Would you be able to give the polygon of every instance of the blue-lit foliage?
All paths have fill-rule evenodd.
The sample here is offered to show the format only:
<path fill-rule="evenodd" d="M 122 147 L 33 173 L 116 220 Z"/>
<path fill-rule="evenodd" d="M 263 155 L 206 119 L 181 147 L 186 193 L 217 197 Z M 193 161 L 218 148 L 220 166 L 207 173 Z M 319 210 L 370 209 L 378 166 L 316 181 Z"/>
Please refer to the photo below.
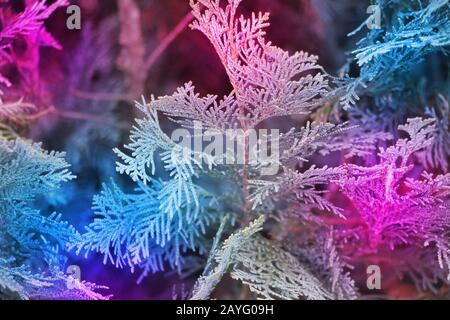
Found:
<path fill-rule="evenodd" d="M 161 271 L 165 270 L 167 265 L 174 269 L 180 269 L 184 261 L 183 254 L 187 252 L 197 252 L 203 255 L 209 247 L 204 238 L 208 228 L 219 220 L 217 204 L 212 196 L 199 187 L 191 185 L 198 202 L 190 201 L 184 196 L 177 200 L 180 204 L 169 211 L 174 213 L 171 215 L 160 206 L 165 205 L 167 197 L 172 195 L 163 192 L 168 182 L 152 179 L 148 185 L 140 183 L 134 194 L 126 194 L 114 183 L 104 186 L 101 194 L 95 196 L 93 206 L 96 216 L 95 221 L 88 227 L 86 232 L 77 244 L 79 250 L 98 251 L 104 255 L 104 262 L 109 261 L 119 267 L 128 266 L 133 269 L 137 266 L 144 268 L 144 273 Z"/>
<path fill-rule="evenodd" d="M 57 190 L 61 184 L 75 178 L 68 169 L 69 165 L 64 159 L 64 153 L 44 151 L 40 145 L 20 139 L 10 140 L 0 139 L 0 286 L 1 295 L 6 298 L 20 297 L 24 299 L 33 298 L 57 298 L 62 299 L 71 296 L 78 298 L 102 298 L 93 291 L 97 286 L 82 281 L 77 289 L 71 290 L 67 288 L 66 283 L 68 277 L 65 272 L 66 259 L 62 253 L 68 243 L 79 236 L 76 230 L 66 222 L 61 219 L 61 215 L 54 213 L 47 216 L 34 208 L 33 202 L 37 199 Z"/>
<path fill-rule="evenodd" d="M 20 137 L 27 127 L 38 118 L 41 104 L 30 102 L 29 91 L 39 85 L 39 72 L 35 70 L 40 58 L 39 46 L 46 46 L 61 50 L 61 46 L 46 29 L 45 21 L 59 8 L 70 4 L 65 0 L 58 0 L 51 3 L 44 0 L 25 2 L 21 12 L 15 12 L 22 5 L 18 2 L 2 3 L 0 18 L 0 64 L 2 68 L 0 75 L 0 162 L 0 299 L 103 299 L 104 297 L 94 291 L 100 286 L 73 278 L 66 274 L 67 260 L 67 244 L 79 237 L 79 233 L 57 213 L 49 213 L 41 209 L 40 203 L 55 202 L 61 196 L 60 189 L 63 184 L 75 178 L 69 170 L 69 165 L 64 158 L 66 153 L 43 150 L 41 145 Z M 17 48 L 18 42 L 22 48 L 19 55 Z M 41 92 L 34 92 L 33 95 L 39 96 Z M 6 69 L 7 75 L 1 75 Z"/>
<path fill-rule="evenodd" d="M 149 272 L 163 271 L 168 267 L 181 271 L 185 261 L 183 254 L 189 253 L 205 254 L 210 244 L 205 237 L 210 227 L 218 223 L 220 205 L 215 197 L 196 184 L 194 180 L 201 170 L 206 170 L 214 164 L 214 159 L 205 154 L 203 158 L 210 164 L 203 168 L 201 162 L 196 160 L 194 155 L 170 139 L 161 129 L 156 111 L 151 109 L 149 104 L 137 102 L 137 107 L 146 115 L 144 119 L 137 120 L 137 125 L 131 133 L 131 143 L 125 147 L 133 152 L 130 156 L 117 149 L 113 150 L 118 154 L 122 161 L 117 163 L 118 172 L 127 174 L 139 185 L 134 194 L 126 194 L 114 183 L 104 185 L 102 193 L 94 198 L 93 208 L 96 214 L 96 220 L 87 229 L 80 241 L 72 243 L 81 251 L 98 251 L 104 255 L 104 262 L 110 261 L 118 267 L 129 266 L 133 271 L 136 266 L 143 268 L 143 277 Z M 169 180 L 158 180 L 153 177 L 157 161 L 161 161 L 170 178 Z"/>
<path fill-rule="evenodd" d="M 446 0 L 419 0 L 415 1 L 405 0 L 378 0 L 374 2 L 379 8 L 381 13 L 380 28 L 374 28 L 368 32 L 366 36 L 358 42 L 357 49 L 352 52 L 347 67 L 354 62 L 360 67 L 359 77 L 343 79 L 343 86 L 339 89 L 345 92 L 340 99 L 345 109 L 354 105 L 361 95 L 367 94 L 376 95 L 381 95 L 389 93 L 400 93 L 404 96 L 408 91 L 416 89 L 409 86 L 415 81 L 410 77 L 418 66 L 436 52 L 447 54 L 447 48 L 450 44 L 450 21 L 449 17 L 450 3 Z M 365 28 L 367 20 L 359 28 L 349 35 L 353 36 Z"/>
<path fill-rule="evenodd" d="M 221 100 L 215 95 L 199 96 L 189 82 L 171 95 L 136 104 L 145 117 L 137 120 L 124 151 L 113 149 L 119 158 L 117 171 L 130 177 L 139 186 L 134 194 L 127 194 L 114 184 L 103 187 L 102 193 L 94 198 L 95 221 L 89 225 L 79 241 L 72 244 L 80 251 L 97 251 L 104 255 L 104 262 L 110 261 L 117 266 L 144 267 L 144 273 L 164 270 L 166 266 L 181 272 L 188 268 L 190 273 L 198 271 L 185 263 L 191 253 L 203 260 L 200 268 L 207 266 L 192 293 L 192 299 L 207 299 L 225 274 L 232 270 L 236 279 L 248 285 L 255 294 L 267 298 L 300 298 L 317 299 L 334 297 L 314 274 L 303 268 L 300 263 L 290 264 L 297 260 L 272 240 L 250 240 L 262 229 L 265 215 L 270 216 L 270 211 L 255 195 L 255 185 L 275 185 L 273 181 L 263 180 L 262 170 L 272 159 L 263 165 L 246 163 L 225 166 L 221 165 L 224 155 L 213 155 L 175 143 L 161 128 L 158 114 L 164 114 L 173 122 L 190 129 L 195 128 L 195 120 L 207 128 L 223 135 L 228 128 L 240 128 L 247 138 L 252 130 L 267 119 L 307 113 L 320 105 L 329 89 L 328 78 L 317 63 L 318 57 L 300 51 L 292 55 L 266 41 L 264 29 L 268 26 L 268 14 L 253 15 L 249 18 L 238 18 L 237 9 L 241 0 L 201 0 L 190 2 L 195 19 L 191 27 L 202 32 L 214 46 L 234 89 Z M 317 208 L 338 213 L 337 209 L 323 197 L 323 185 L 340 172 L 339 168 L 311 168 L 303 173 L 296 171 L 296 163 L 306 162 L 308 157 L 318 149 L 325 149 L 328 137 L 342 131 L 344 127 L 331 124 L 309 124 L 303 131 L 291 130 L 283 139 L 292 139 L 294 146 L 284 142 L 278 190 L 294 191 L 298 200 L 308 209 Z M 254 244 L 255 262 L 246 250 L 249 244 Z M 265 281 L 276 283 L 275 288 L 260 283 Z M 228 187 L 217 191 L 211 184 Z M 222 238 L 233 230 L 233 234 L 222 243 Z M 223 222 L 228 215 L 235 224 Z M 209 184 L 210 193 L 200 186 Z M 288 264 L 277 264 L 280 259 L 286 260 Z M 255 274 L 255 270 L 262 270 L 262 275 Z M 297 281 L 292 289 L 291 281 Z M 302 181 L 307 187 L 303 191 Z"/>
<path fill-rule="evenodd" d="M 370 30 L 350 53 L 350 59 L 336 83 L 337 89 L 330 88 L 331 78 L 318 63 L 318 57 L 302 52 L 290 54 L 265 40 L 269 14 L 254 14 L 247 18 L 238 16 L 238 7 L 242 0 L 190 0 L 194 21 L 191 28 L 202 32 L 213 45 L 233 88 L 221 99 L 215 95 L 200 96 L 189 81 L 172 95 L 135 103 L 140 114 L 125 147 L 112 149 L 117 156 L 116 169 L 123 179 L 112 178 L 93 199 L 94 218 L 81 235 L 60 222 L 59 216 L 49 216 L 36 232 L 52 239 L 61 248 L 68 241 L 78 254 L 101 253 L 103 261 L 119 268 L 142 269 L 141 279 L 151 273 L 170 270 L 191 275 L 204 269 L 189 297 L 193 299 L 209 299 L 226 273 L 239 282 L 231 291 L 246 285 L 250 291 L 241 290 L 245 296 L 272 299 L 357 299 L 360 294 L 351 272 L 353 267 L 371 263 L 370 259 L 389 260 L 393 252 L 401 258 L 391 265 L 390 275 L 408 276 L 422 290 L 436 291 L 446 278 L 450 254 L 448 240 L 448 159 L 450 152 L 448 81 L 427 71 L 430 62 L 448 68 L 447 48 L 450 43 L 449 0 L 410 1 L 406 0 L 373 0 L 381 12 L 381 28 Z M 279 171 L 272 176 L 262 175 L 262 166 L 249 163 L 222 166 L 221 158 L 174 143 L 165 130 L 180 125 L 189 132 L 196 131 L 195 122 L 222 135 L 230 128 L 238 128 L 248 137 L 252 129 L 279 124 L 286 119 L 296 121 L 297 127 L 280 135 Z M 104 111 L 112 125 L 100 128 L 92 123 L 76 127 L 66 145 L 74 164 L 81 164 L 84 145 L 77 139 L 82 136 L 91 143 L 105 140 L 109 146 L 120 141 L 117 104 L 108 102 Z M 127 65 L 123 60 L 126 55 L 143 58 L 139 25 L 127 26 L 136 33 L 132 39 L 120 39 L 122 48 L 118 64 L 128 80 L 141 80 L 126 85 L 141 91 L 145 74 L 139 74 L 139 58 Z M 17 288 L 17 278 L 27 279 L 27 270 L 10 266 L 11 275 L 4 277 L 10 288 Z M 97 162 L 89 160 L 101 178 L 114 174 L 100 163 L 111 159 L 107 155 Z M 36 285 L 46 288 L 51 280 L 44 272 L 33 280 Z M 120 8 L 134 14 L 139 8 L 134 2 L 120 2 Z M 90 80 L 74 76 L 74 86 L 91 89 Z M 65 167 L 59 167 L 53 184 L 67 180 Z M 105 74 L 112 74 L 114 61 L 107 55 Z M 410 140 L 402 138 L 405 127 L 417 131 Z M 298 124 L 315 110 L 316 121 Z M 114 85 L 108 82 L 101 90 L 114 90 Z M 349 36 L 356 36 L 365 28 L 364 24 Z M 85 61 L 78 61 L 80 69 L 89 69 Z M 22 220 L 21 225 L 37 225 L 34 221 Z M 433 179 L 432 170 L 445 172 Z M 56 251 L 48 249 L 49 256 L 59 257 Z M 39 243 L 39 252 L 47 252 L 46 247 Z M 4 258 L 4 265 L 17 261 Z M 23 201 L 27 207 L 32 196 Z"/>

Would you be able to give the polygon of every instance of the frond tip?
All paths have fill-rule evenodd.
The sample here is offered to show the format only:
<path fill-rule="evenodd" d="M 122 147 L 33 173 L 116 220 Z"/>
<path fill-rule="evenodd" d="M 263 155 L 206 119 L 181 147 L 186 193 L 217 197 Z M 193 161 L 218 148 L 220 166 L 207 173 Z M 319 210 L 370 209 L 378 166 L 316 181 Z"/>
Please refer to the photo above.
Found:
<path fill-rule="evenodd" d="M 216 265 L 210 272 L 201 276 L 197 281 L 192 292 L 191 300 L 204 300 L 208 299 L 215 288 L 228 270 L 230 266 L 237 262 L 236 258 L 239 252 L 242 248 L 246 247 L 251 238 L 262 229 L 265 219 L 263 215 L 248 225 L 249 226 L 235 233 L 228 238 L 217 252 L 211 252 L 215 256 L 214 260 Z"/>

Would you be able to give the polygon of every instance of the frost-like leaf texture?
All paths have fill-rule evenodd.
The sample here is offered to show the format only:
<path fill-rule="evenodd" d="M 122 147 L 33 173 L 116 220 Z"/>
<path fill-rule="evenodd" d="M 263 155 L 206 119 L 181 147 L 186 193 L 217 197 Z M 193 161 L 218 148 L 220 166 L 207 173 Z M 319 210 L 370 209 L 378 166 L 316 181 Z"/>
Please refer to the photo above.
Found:
<path fill-rule="evenodd" d="M 34 297 L 38 291 L 40 295 L 45 291 L 48 296 L 62 289 L 56 289 L 59 280 L 64 282 L 67 277 L 61 270 L 64 266 L 65 258 L 57 249 L 65 249 L 68 243 L 79 236 L 75 229 L 66 222 L 62 221 L 61 215 L 54 213 L 47 216 L 32 207 L 32 201 L 39 197 L 58 189 L 62 183 L 74 178 L 68 170 L 69 165 L 65 162 L 63 153 L 49 152 L 42 149 L 40 145 L 19 139 L 8 141 L 0 138 L 0 278 L 0 296 L 26 299 Z M 102 296 L 92 291 L 85 289 L 86 295 L 89 291 L 93 298 Z M 67 288 L 67 293 L 75 295 L 79 294 L 77 290 L 72 291 Z M 59 298 L 65 298 L 60 293 Z"/>
<path fill-rule="evenodd" d="M 425 59 L 429 55 L 434 52 L 440 52 L 450 45 L 450 5 L 448 0 L 408 1 L 393 1 L 380 0 L 376 1 L 381 13 L 381 26 L 370 31 L 366 37 L 359 41 L 357 49 L 352 52 L 353 59 L 361 69 L 359 77 L 352 79 L 344 79 L 346 93 L 340 99 L 345 108 L 353 106 L 359 99 L 359 95 L 366 92 L 380 94 L 394 91 L 401 92 L 406 90 L 405 85 L 407 83 L 404 79 L 411 70 Z M 361 30 L 365 25 L 366 21 L 354 33 Z"/>
<path fill-rule="evenodd" d="M 319 228 L 311 226 L 308 230 L 302 231 L 300 237 L 290 237 L 295 239 L 294 243 L 288 245 L 289 251 L 310 269 L 326 286 L 333 294 L 336 299 L 354 300 L 358 298 L 359 294 L 354 281 L 351 276 L 350 271 L 354 268 L 349 263 L 344 262 L 340 254 L 339 249 L 334 242 L 333 230 Z"/>
<path fill-rule="evenodd" d="M 230 267 L 232 265 L 238 262 L 238 256 L 240 251 L 247 246 L 253 237 L 255 237 L 258 232 L 262 230 L 262 226 L 265 220 L 264 217 L 260 217 L 249 225 L 249 226 L 233 234 L 223 242 L 222 247 L 212 251 L 210 256 L 211 260 L 210 261 L 211 265 L 207 264 L 204 273 L 197 281 L 192 292 L 191 300 L 204 300 L 209 299 L 212 292 Z M 217 235 L 220 236 L 220 231 Z"/>
<path fill-rule="evenodd" d="M 150 105 L 146 104 L 144 99 L 143 104 L 138 103 L 137 107 L 146 114 L 146 118 L 137 120 L 137 125 L 131 133 L 131 143 L 124 147 L 132 151 L 131 156 L 117 149 L 113 150 L 121 158 L 122 162 L 117 162 L 117 172 L 128 175 L 136 182 L 141 182 L 145 184 L 151 181 L 156 169 L 155 160 L 158 155 L 163 162 L 164 168 L 172 178 L 164 184 L 160 192 L 161 194 L 159 197 L 162 201 L 160 205 L 160 209 L 171 217 L 175 215 L 183 205 L 184 200 L 189 205 L 194 204 L 194 208 L 198 209 L 199 205 L 199 200 L 197 196 L 196 189 L 193 179 L 198 176 L 199 172 L 206 169 L 211 168 L 215 165 L 216 161 L 215 157 L 202 152 L 194 153 L 191 149 L 175 143 L 162 130 L 159 123 L 157 111 Z M 202 161 L 208 165 L 204 168 Z"/>
<path fill-rule="evenodd" d="M 152 103 L 153 107 L 163 112 L 185 126 L 193 126 L 192 121 L 201 121 L 206 128 L 222 130 L 239 126 L 245 129 L 252 128 L 262 121 L 272 117 L 299 114 L 307 114 L 319 105 L 328 90 L 328 80 L 317 63 L 318 58 L 302 51 L 292 55 L 266 41 L 264 37 L 266 33 L 264 29 L 269 26 L 269 14 L 253 14 L 250 18 L 238 17 L 236 12 L 241 0 L 229 0 L 225 6 L 220 0 L 190 1 L 196 20 L 192 23 L 191 27 L 204 33 L 214 47 L 225 69 L 234 90 L 220 101 L 217 96 L 211 95 L 202 98 L 195 92 L 192 84 L 188 83 L 171 96 L 163 97 Z"/>
<path fill-rule="evenodd" d="M 393 121 L 393 115 L 387 112 L 385 113 L 377 114 L 373 112 L 368 108 L 362 106 L 358 108 L 353 108 L 348 111 L 349 123 L 351 129 L 334 136 L 325 143 L 326 148 L 321 149 L 321 154 L 327 154 L 334 151 L 340 150 L 344 151 L 344 155 L 347 159 L 355 157 L 360 157 L 364 158 L 372 156 L 375 153 L 380 142 L 385 142 L 393 139 L 393 135 L 388 128 L 386 128 L 385 122 Z M 398 114 L 400 112 L 397 108 L 394 112 Z"/>
<path fill-rule="evenodd" d="M 319 279 L 317 278 L 294 257 L 274 243 L 261 237 L 255 237 L 246 246 L 242 247 L 235 259 L 235 264 L 231 273 L 232 278 L 239 280 L 248 285 L 251 291 L 257 294 L 259 298 L 266 299 L 280 299 L 291 300 L 295 299 L 322 300 L 327 300 L 332 298 L 333 296 L 323 285 Z"/>
<path fill-rule="evenodd" d="M 43 150 L 40 144 L 33 143 L 18 139 L 13 141 L 0 140 L 0 163 L 2 164 L 0 171 L 1 180 L 0 184 L 1 198 L 5 200 L 14 201 L 23 201 L 30 200 L 39 195 L 43 195 L 46 193 L 59 187 L 61 183 L 68 181 L 74 178 L 68 170 L 69 165 L 64 161 L 64 153 L 50 152 Z"/>
<path fill-rule="evenodd" d="M 28 268 L 24 266 L 15 266 L 14 259 L 8 258 L 0 258 L 0 292 L 2 298 L 11 299 L 19 298 L 24 299 L 28 299 L 30 295 L 30 288 L 39 288 L 50 287 L 52 286 L 51 279 L 45 277 L 45 276 L 37 274 L 32 274 Z"/>
<path fill-rule="evenodd" d="M 229 0 L 225 6 L 221 6 L 222 0 L 190 0 L 195 19 L 191 27 L 204 33 L 213 45 L 223 65 L 234 88 L 232 95 L 238 106 L 240 121 L 247 127 L 253 127 L 262 121 L 271 117 L 307 113 L 320 104 L 321 99 L 328 91 L 328 81 L 317 63 L 318 58 L 303 52 L 298 52 L 292 55 L 266 41 L 264 37 L 266 33 L 264 29 L 269 26 L 269 13 L 252 14 L 251 18 L 238 17 L 236 11 L 242 0 Z M 231 97 L 227 97 L 223 102 L 232 103 Z"/>
<path fill-rule="evenodd" d="M 249 18 L 236 16 L 240 0 L 202 0 L 190 2 L 195 20 L 190 26 L 206 35 L 216 51 L 230 80 L 232 91 L 221 99 L 215 95 L 200 96 L 190 82 L 181 87 L 172 95 L 151 99 L 149 103 L 144 100 L 136 105 L 144 115 L 132 129 L 129 142 L 123 150 L 113 149 L 119 158 L 116 164 L 117 171 L 130 177 L 138 186 L 134 194 L 126 194 L 116 185 L 104 186 L 102 193 L 94 198 L 95 219 L 82 237 L 72 244 L 80 251 L 97 251 L 118 267 L 143 267 L 143 277 L 149 272 L 162 271 L 168 266 L 181 274 L 186 266 L 189 253 L 193 252 L 205 258 L 206 252 L 211 251 L 204 272 L 195 285 L 191 295 L 192 299 L 208 299 L 223 276 L 235 263 L 249 268 L 249 261 L 235 260 L 237 256 L 244 257 L 247 241 L 261 229 L 265 216 L 266 199 L 279 193 L 279 200 L 289 194 L 289 198 L 308 209 L 315 208 L 340 214 L 340 210 L 324 198 L 324 185 L 342 173 L 340 168 L 318 167 L 313 166 L 301 172 L 295 167 L 317 151 L 330 152 L 343 149 L 337 146 L 332 150 L 326 145 L 330 138 L 346 130 L 345 125 L 309 123 L 305 128 L 298 130 L 293 129 L 279 139 L 282 148 L 281 173 L 270 180 L 263 180 L 260 173 L 266 164 L 280 162 L 272 158 L 261 164 L 246 163 L 224 167 L 221 161 L 225 156 L 213 155 L 175 143 L 161 128 L 159 117 L 162 113 L 172 122 L 195 132 L 197 122 L 204 128 L 226 135 L 229 129 L 240 129 L 247 137 L 250 130 L 270 118 L 302 114 L 307 115 L 322 103 L 329 90 L 328 79 L 321 66 L 317 64 L 318 58 L 301 51 L 292 55 L 266 41 L 264 29 L 269 26 L 267 14 L 254 14 Z M 297 263 L 288 268 L 288 278 L 282 279 L 278 271 L 266 270 L 273 275 L 267 281 L 273 280 L 273 298 L 298 298 L 303 297 L 318 299 L 329 297 L 322 289 L 322 284 Z M 198 186 L 212 182 L 228 182 L 234 190 L 207 193 Z M 278 245 L 260 240 L 268 249 L 267 254 L 273 254 Z M 230 228 L 224 226 L 224 218 L 229 214 L 236 223 Z M 220 243 L 221 234 L 232 234 L 225 242 Z M 291 263 L 296 259 L 286 252 L 281 258 L 289 257 Z M 210 239 L 219 225 L 216 240 Z M 235 277 L 250 283 L 245 277 Z"/>
<path fill-rule="evenodd" d="M 276 181 L 250 180 L 252 192 L 250 198 L 254 205 L 255 210 L 258 206 L 263 204 L 266 198 L 271 197 L 279 198 L 285 200 L 291 201 L 304 207 L 309 209 L 316 208 L 339 214 L 340 210 L 323 197 L 324 191 L 319 188 L 325 185 L 330 181 L 338 177 L 342 170 L 341 168 L 327 168 L 329 167 L 317 168 L 313 166 L 302 173 L 287 169 L 284 173 L 280 175 Z"/>
<path fill-rule="evenodd" d="M 167 183 L 153 179 L 150 185 L 140 184 L 135 194 L 125 194 L 114 183 L 110 186 L 105 185 L 101 194 L 95 197 L 93 208 L 96 214 L 96 220 L 87 227 L 87 231 L 80 240 L 73 244 L 78 247 L 78 251 L 98 251 L 104 255 L 104 262 L 110 261 L 118 267 L 129 266 L 132 270 L 136 266 L 140 266 L 144 269 L 144 273 L 162 271 L 166 269 L 166 263 L 173 269 L 181 269 L 184 260 L 182 253 L 198 251 L 201 255 L 207 248 L 202 238 L 210 225 L 216 222 L 218 218 L 213 197 L 197 187 L 194 191 L 199 202 L 198 206 L 184 197 L 180 199 L 181 203 L 172 217 L 160 207 L 165 201 L 165 197 L 170 196 L 162 193 Z"/>
<path fill-rule="evenodd" d="M 39 288 L 34 288 L 30 295 L 30 298 L 42 300 L 107 300 L 112 296 L 104 296 L 98 293 L 99 290 L 109 289 L 105 286 L 101 286 L 85 281 L 80 281 L 73 278 L 62 273 L 58 273 L 52 280 L 51 286 L 43 286 Z"/>
<path fill-rule="evenodd" d="M 449 116 L 449 64 L 450 0 L 370 0 L 263 1 L 221 0 L 160 1 L 116 0 L 116 7 L 105 1 L 78 1 L 84 13 L 80 33 L 64 30 L 68 16 L 61 8 L 74 1 L 58 0 L 0 1 L 0 298 L 30 299 L 105 299 L 97 291 L 105 288 L 83 280 L 100 275 L 91 265 L 101 260 L 121 270 L 101 275 L 124 285 L 135 278 L 127 270 L 138 272 L 138 280 L 158 278 L 157 292 L 142 285 L 132 292 L 118 291 L 118 298 L 167 298 L 167 286 L 194 284 L 182 298 L 199 299 L 293 299 L 440 298 L 449 295 L 450 233 L 449 163 L 450 149 Z M 87 257 L 82 279 L 71 278 L 66 248 Z M 378 265 L 382 271 L 381 290 L 367 291 L 367 266 Z M 268 34 L 269 15 L 254 8 L 264 1 L 278 18 Z M 146 90 L 156 93 L 135 103 L 137 108 L 126 108 Z M 317 53 L 330 69 L 326 72 L 315 56 L 295 48 Z M 43 145 L 66 151 L 68 155 L 44 150 Z M 187 4 L 191 11 L 176 24 Z M 25 141 L 21 137 L 44 141 L 42 145 Z M 197 79 L 207 84 L 203 88 L 187 79 Z M 170 277 L 149 275 L 160 271 Z M 76 229 L 63 220 L 77 222 Z M 275 41 L 287 46 L 279 49 Z"/>
<path fill-rule="evenodd" d="M 69 4 L 67 0 L 58 0 L 49 6 L 46 0 L 41 0 L 33 3 L 27 3 L 24 11 L 16 15 L 5 10 L 5 13 L 1 16 L 2 29 L 0 32 L 0 61 L 2 64 L 6 62 L 15 61 L 14 53 L 11 51 L 13 41 L 21 37 L 26 37 L 39 35 L 37 41 L 37 45 L 48 46 L 60 49 L 61 47 L 51 34 L 47 32 L 44 26 L 44 21 L 58 8 Z M 0 84 L 11 86 L 11 82 L 0 74 Z M 31 47 L 35 47 L 36 46 L 30 43 Z"/>
<path fill-rule="evenodd" d="M 427 169 L 439 168 L 444 172 L 448 172 L 448 165 L 450 157 L 450 124 L 449 126 L 450 111 L 449 102 L 442 96 L 440 96 L 436 108 L 428 110 L 430 114 L 435 121 L 436 125 L 435 131 L 433 133 L 433 140 L 432 144 L 418 154 L 422 162 Z"/>
<path fill-rule="evenodd" d="M 15 299 L 65 299 L 71 296 L 80 299 L 103 299 L 104 297 L 93 290 L 104 288 L 85 282 L 80 282 L 80 286 L 70 289 L 66 284 L 69 278 L 64 272 L 67 260 L 62 252 L 70 241 L 74 241 L 79 235 L 73 227 L 63 220 L 61 214 L 53 213 L 47 216 L 35 207 L 36 201 L 57 193 L 62 184 L 74 178 L 69 169 L 69 164 L 64 160 L 65 153 L 44 151 L 41 145 L 18 138 L 16 128 L 29 123 L 33 119 L 32 114 L 39 109 L 21 97 L 11 102 L 4 102 L 3 92 L 0 88 L 0 273 L 0 298 Z M 61 47 L 45 29 L 44 22 L 57 8 L 68 4 L 67 0 L 58 0 L 49 5 L 44 1 L 27 2 L 23 11 L 15 16 L 11 9 L 2 9 L 1 19 L 2 29 L 0 33 L 0 65 L 4 67 L 12 63 L 23 77 L 32 75 L 37 70 L 27 70 L 34 62 L 39 61 L 38 54 L 39 46 Z M 26 63 L 16 55 L 14 44 L 16 40 L 23 40 L 25 49 L 31 51 L 24 55 Z M 9 87 L 12 83 L 0 74 L 0 83 Z M 14 97 L 14 90 L 10 89 L 5 96 Z M 37 86 L 37 78 L 31 76 Z"/>
<path fill-rule="evenodd" d="M 425 251 L 433 249 L 437 258 L 436 265 L 448 272 L 450 266 L 449 251 L 450 243 L 449 190 L 450 174 L 436 176 L 423 171 L 421 177 L 411 176 L 414 167 L 413 160 L 416 153 L 430 146 L 433 142 L 433 134 L 435 127 L 432 120 L 423 120 L 419 118 L 408 119 L 407 124 L 399 126 L 400 130 L 407 133 L 409 137 L 400 139 L 392 146 L 385 148 L 381 148 L 378 154 L 379 163 L 373 166 L 362 166 L 350 164 L 346 166 L 346 174 L 338 180 L 344 193 L 351 201 L 356 210 L 356 216 L 350 216 L 358 221 L 351 230 L 342 231 L 342 236 L 355 241 L 354 246 L 360 253 L 370 254 L 385 250 L 393 250 L 406 246 L 418 247 Z"/>
<path fill-rule="evenodd" d="M 217 96 L 211 95 L 202 98 L 195 92 L 195 88 L 192 83 L 188 83 L 183 87 L 179 88 L 172 96 L 163 97 L 153 102 L 152 107 L 163 112 L 167 115 L 175 118 L 173 120 L 187 127 L 194 127 L 193 121 L 201 122 L 206 129 L 212 129 L 219 130 L 223 132 L 229 128 L 234 128 L 238 123 L 238 105 L 232 93 L 219 101 Z"/>
<path fill-rule="evenodd" d="M 47 0 L 40 0 L 26 6 L 25 10 L 21 13 L 13 17 L 4 25 L 0 34 L 0 38 L 12 40 L 19 35 L 27 35 L 44 27 L 44 21 L 58 8 L 68 4 L 68 0 L 58 0 L 50 5 L 46 4 Z M 3 48 L 7 46 L 4 43 Z"/>
<path fill-rule="evenodd" d="M 334 151 L 341 150 L 354 149 L 350 145 L 343 142 L 341 143 L 335 143 L 333 138 L 341 137 L 348 129 L 347 124 L 337 125 L 330 123 L 326 123 L 308 122 L 305 127 L 304 127 L 299 130 L 292 129 L 288 132 L 281 135 L 280 142 L 280 150 L 282 150 L 281 158 L 280 160 L 282 164 L 287 166 L 296 163 L 308 162 L 307 158 L 318 152 L 324 155 Z"/>

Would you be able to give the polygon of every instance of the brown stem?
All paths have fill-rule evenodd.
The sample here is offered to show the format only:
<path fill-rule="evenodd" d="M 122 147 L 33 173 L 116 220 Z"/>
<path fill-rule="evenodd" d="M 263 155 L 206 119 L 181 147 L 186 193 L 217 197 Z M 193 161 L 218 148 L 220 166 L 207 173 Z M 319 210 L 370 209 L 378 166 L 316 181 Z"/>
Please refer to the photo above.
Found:
<path fill-rule="evenodd" d="M 37 113 L 27 117 L 28 120 L 33 121 L 39 119 L 44 116 L 48 114 L 53 113 L 57 110 L 52 106 Z"/>
<path fill-rule="evenodd" d="M 43 117 L 48 114 L 53 114 L 57 116 L 62 118 L 78 120 L 94 122 L 98 123 L 105 124 L 113 125 L 118 127 L 122 127 L 122 125 L 118 124 L 112 119 L 106 118 L 103 116 L 99 116 L 92 114 L 78 112 L 70 111 L 64 111 L 58 110 L 52 106 L 39 112 L 29 117 L 28 116 L 28 120 L 35 121 Z"/>
<path fill-rule="evenodd" d="M 146 60 L 144 64 L 143 73 L 147 74 L 148 72 L 154 64 L 161 56 L 168 47 L 187 26 L 193 19 L 194 17 L 190 11 L 174 28 L 162 41 Z M 129 93 L 118 93 L 120 94 L 102 93 L 88 92 L 76 89 L 77 88 L 69 88 L 70 92 L 77 97 L 89 100 L 98 101 L 130 101 L 136 98 L 133 94 Z"/>
<path fill-rule="evenodd" d="M 103 123 L 108 123 L 112 124 L 114 122 L 110 119 L 108 119 L 102 116 L 98 116 L 96 115 L 77 112 L 71 111 L 60 111 L 56 110 L 56 114 L 61 117 L 64 118 L 72 119 L 77 120 L 81 120 L 94 122 Z"/>
<path fill-rule="evenodd" d="M 351 218 L 345 219 L 338 217 L 332 217 L 324 216 L 326 217 L 321 217 L 321 220 L 328 225 L 333 226 L 347 226 L 358 225 L 362 223 L 362 220 L 359 218 Z"/>
<path fill-rule="evenodd" d="M 157 60 L 167 48 L 176 38 L 189 24 L 194 18 L 193 14 L 190 11 L 175 27 L 163 40 L 147 59 L 144 65 L 146 71 L 148 71 Z"/>
<path fill-rule="evenodd" d="M 124 94 L 104 93 L 88 92 L 76 89 L 77 88 L 69 88 L 70 93 L 79 98 L 95 101 L 113 101 L 111 102 L 120 101 L 128 101 L 133 100 L 133 96 L 130 94 Z"/>

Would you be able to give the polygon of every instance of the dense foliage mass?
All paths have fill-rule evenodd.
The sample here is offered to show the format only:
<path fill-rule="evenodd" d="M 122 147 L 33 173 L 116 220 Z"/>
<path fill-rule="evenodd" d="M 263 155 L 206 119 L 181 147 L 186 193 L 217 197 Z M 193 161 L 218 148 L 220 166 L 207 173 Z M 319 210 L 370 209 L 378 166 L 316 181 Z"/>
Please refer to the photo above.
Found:
<path fill-rule="evenodd" d="M 297 8 L 288 0 L 271 1 L 269 8 L 281 15 L 311 21 L 309 29 L 299 27 L 288 40 L 276 34 L 279 22 L 271 27 L 269 13 L 257 12 L 269 4 L 264 0 L 185 0 L 155 1 L 117 0 L 114 6 L 95 1 L 77 1 L 83 11 L 82 30 L 66 31 L 65 9 L 71 1 L 24 0 L 0 5 L 0 299 L 108 299 L 107 287 L 94 284 L 100 277 L 116 297 L 128 297 L 118 283 L 137 281 L 126 269 L 139 272 L 140 298 L 171 298 L 195 299 L 226 298 L 297 299 L 448 298 L 450 281 L 450 132 L 449 83 L 450 7 L 449 0 L 377 0 L 363 4 L 345 0 L 301 1 Z M 367 285 L 367 270 L 374 266 L 381 270 L 382 285 L 374 290 Z M 187 136 L 212 142 L 205 148 L 183 142 Z M 170 32 L 165 24 L 183 12 L 189 12 Z M 237 144 L 219 153 L 222 143 L 231 137 Z M 270 42 L 285 41 L 286 47 L 308 51 L 285 50 Z M 67 271 L 82 265 L 81 278 Z M 367 17 L 366 8 L 371 4 L 376 16 Z M 305 45 L 307 39 L 316 39 L 317 47 Z M 117 280 L 113 268 L 121 269 L 122 280 Z M 254 132 L 265 132 L 253 145 Z M 171 41 L 181 41 L 181 45 L 172 49 Z M 159 94 L 174 92 L 157 98 L 147 92 Z M 348 30 L 343 36 L 337 30 Z"/>

